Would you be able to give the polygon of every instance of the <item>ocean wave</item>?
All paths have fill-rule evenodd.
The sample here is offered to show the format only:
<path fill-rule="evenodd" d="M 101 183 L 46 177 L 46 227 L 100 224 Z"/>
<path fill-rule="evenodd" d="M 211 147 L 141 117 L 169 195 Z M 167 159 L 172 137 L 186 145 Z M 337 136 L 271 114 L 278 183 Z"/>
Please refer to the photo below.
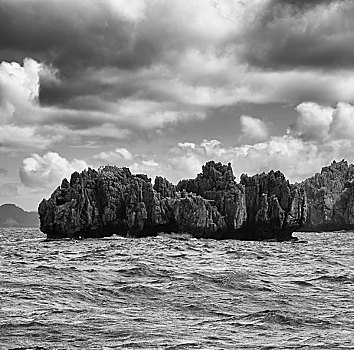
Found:
<path fill-rule="evenodd" d="M 300 238 L 310 243 L 300 245 L 233 241 L 199 240 L 184 236 L 162 234 L 158 236 L 139 239 L 117 238 L 76 241 L 57 241 L 45 242 L 38 230 L 19 230 L 16 237 L 3 229 L 0 233 L 2 241 L 1 253 L 0 286 L 0 349 L 43 350 L 95 349 L 106 350 L 123 348 L 140 349 L 338 349 L 349 349 L 353 343 L 354 311 L 353 305 L 354 277 L 352 273 L 354 244 L 353 233 L 342 233 L 334 237 L 338 240 L 334 249 L 330 233 L 320 234 L 299 233 Z"/>

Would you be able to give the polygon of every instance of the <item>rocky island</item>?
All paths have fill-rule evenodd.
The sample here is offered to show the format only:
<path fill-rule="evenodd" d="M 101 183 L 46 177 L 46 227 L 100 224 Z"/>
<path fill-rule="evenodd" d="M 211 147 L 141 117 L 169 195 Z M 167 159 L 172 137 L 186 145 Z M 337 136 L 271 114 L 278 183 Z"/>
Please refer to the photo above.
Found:
<path fill-rule="evenodd" d="M 34 228 L 39 226 L 39 218 L 37 212 L 30 212 L 26 211 L 19 207 L 14 204 L 7 203 L 0 206 L 0 227 L 5 227 L 28 228 Z"/>
<path fill-rule="evenodd" d="M 270 239 L 281 241 L 293 239 L 292 233 L 304 225 L 307 215 L 307 200 L 303 185 L 291 185 L 280 171 L 264 173 L 250 177 L 242 174 L 241 183 L 236 183 L 231 164 L 225 165 L 211 161 L 203 165 L 202 172 L 194 179 L 182 180 L 175 186 L 162 177 L 157 177 L 154 183 L 144 174 L 132 174 L 129 169 L 110 166 L 103 167 L 98 170 L 89 169 L 79 173 L 72 173 L 70 181 L 64 179 L 48 200 L 43 200 L 39 206 L 40 228 L 49 239 L 70 238 L 104 237 L 118 234 L 123 236 L 138 237 L 155 235 L 159 232 L 185 232 L 199 238 L 259 240 Z"/>
<path fill-rule="evenodd" d="M 354 229 L 354 167 L 343 160 L 323 168 L 320 172 L 300 183 L 291 184 L 280 171 L 258 174 L 251 177 L 243 174 L 238 184 L 235 180 L 231 164 L 225 165 L 211 161 L 205 164 L 197 178 L 182 180 L 175 186 L 164 178 L 157 176 L 154 183 L 144 174 L 132 174 L 129 169 L 112 166 L 103 167 L 98 170 L 88 169 L 80 173 L 72 173 L 70 181 L 64 179 L 48 200 L 43 200 L 39 206 L 40 227 L 49 239 L 68 238 L 104 237 L 118 234 L 123 236 L 138 237 L 155 235 L 160 232 L 185 232 L 199 238 L 287 241 L 293 239 L 293 232 L 300 229 L 304 231 L 329 231 Z"/>

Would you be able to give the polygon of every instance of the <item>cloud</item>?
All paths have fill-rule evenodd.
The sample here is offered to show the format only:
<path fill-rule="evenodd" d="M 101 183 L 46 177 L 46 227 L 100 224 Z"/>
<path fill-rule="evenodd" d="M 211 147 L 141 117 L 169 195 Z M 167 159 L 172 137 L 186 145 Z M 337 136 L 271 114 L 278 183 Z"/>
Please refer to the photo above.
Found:
<path fill-rule="evenodd" d="M 194 120 L 202 120 L 206 118 L 206 114 L 202 111 L 180 107 L 170 102 L 163 102 L 140 98 L 124 98 L 113 101 L 104 101 L 99 96 L 83 97 L 76 97 L 71 101 L 72 105 L 63 108 L 54 106 L 40 106 L 38 99 L 41 77 L 55 85 L 57 84 L 56 72 L 52 67 L 41 64 L 31 59 L 26 59 L 22 66 L 16 63 L 2 62 L 0 66 L 0 120 L 0 146 L 3 151 L 20 150 L 26 148 L 35 150 L 47 148 L 65 140 L 71 144 L 94 143 L 101 145 L 114 140 L 126 139 L 141 131 L 147 134 L 169 126 Z"/>
<path fill-rule="evenodd" d="M 354 107 L 346 103 L 339 103 L 335 108 L 319 105 L 308 101 L 297 106 L 298 118 L 295 124 L 290 127 L 285 134 L 278 136 L 270 136 L 267 127 L 261 119 L 242 115 L 243 137 L 248 137 L 249 143 L 238 146 L 225 145 L 222 141 L 214 139 L 210 140 L 206 139 L 199 143 L 184 141 L 160 154 L 147 153 L 134 154 L 125 147 L 105 151 L 92 156 L 89 163 L 98 166 L 108 164 L 129 167 L 133 173 L 144 173 L 153 178 L 157 175 L 164 176 L 176 184 L 180 179 L 195 177 L 205 162 L 213 160 L 225 163 L 231 162 L 237 179 L 243 173 L 253 174 L 272 170 L 280 170 L 293 182 L 302 180 L 319 171 L 323 165 L 330 163 L 334 159 L 338 160 L 345 158 L 350 162 L 354 161 L 353 149 L 354 141 Z M 29 187 L 37 188 L 58 185 L 64 176 L 69 177 L 72 172 L 87 167 L 87 162 L 76 159 L 70 162 L 56 153 L 48 153 L 41 157 L 37 154 L 24 160 L 19 172 L 22 183 Z"/>
<path fill-rule="evenodd" d="M 0 195 L 3 197 L 13 197 L 18 195 L 18 188 L 19 184 L 13 183 L 2 183 L 4 184 L 0 184 Z"/>
<path fill-rule="evenodd" d="M 277 69 L 310 68 L 334 69 L 353 68 L 354 48 L 347 44 L 354 39 L 354 26 L 351 19 L 354 13 L 354 6 L 352 1 L 334 1 L 329 0 L 317 1 L 283 1 L 268 1 L 266 6 L 245 33 L 244 56 L 247 62 L 257 66 Z"/>
<path fill-rule="evenodd" d="M 57 139 L 57 137 L 52 138 L 47 136 L 38 134 L 35 127 L 22 127 L 11 125 L 0 126 L 0 149 L 2 152 L 17 151 L 27 149 L 47 149 L 54 139 Z"/>
<path fill-rule="evenodd" d="M 338 160 L 345 158 L 350 162 L 354 162 L 354 156 L 352 150 L 354 146 L 354 107 L 346 103 L 340 103 L 334 108 L 320 105 L 310 102 L 297 105 L 298 118 L 294 125 L 290 127 L 284 135 L 270 137 L 267 129 L 262 120 L 254 117 L 243 116 L 242 121 L 244 128 L 244 136 L 248 136 L 249 143 L 238 146 L 228 146 L 218 140 L 204 140 L 199 144 L 191 142 L 180 142 L 168 152 L 159 166 L 160 174 L 175 182 L 183 178 L 195 177 L 195 174 L 200 172 L 202 165 L 209 160 L 219 161 L 225 164 L 231 162 L 237 179 L 243 173 L 253 174 L 272 170 L 281 170 L 292 182 L 301 181 L 319 171 L 323 165 L 331 163 L 334 159 Z M 254 137 L 252 143 L 250 136 Z"/>
<path fill-rule="evenodd" d="M 179 122 L 186 122 L 190 120 L 202 120 L 206 118 L 206 116 L 203 112 L 195 111 L 187 111 L 175 109 L 175 107 L 166 103 L 147 100 L 138 100 L 129 98 L 120 100 L 119 102 L 111 107 L 113 112 L 113 108 L 116 112 L 117 118 L 121 124 L 131 126 L 137 128 L 150 130 L 149 129 L 163 128 L 166 125 L 175 124 Z"/>
<path fill-rule="evenodd" d="M 330 128 L 330 134 L 336 139 L 343 139 L 354 140 L 354 108 L 352 105 L 345 103 L 338 103 L 337 107 L 334 111 L 333 116 L 333 121 Z"/>
<path fill-rule="evenodd" d="M 189 67 L 184 77 L 183 73 L 185 68 L 174 67 L 174 70 L 161 68 L 144 72 L 146 77 L 141 80 L 150 96 L 155 96 L 186 106 L 192 106 L 196 108 L 206 108 L 237 105 L 244 102 L 259 104 L 279 102 L 297 104 L 305 101 L 332 104 L 338 101 L 354 102 L 354 74 L 351 70 L 331 71 L 324 71 L 307 69 L 275 70 L 264 69 L 250 66 L 246 63 L 242 63 L 234 56 L 228 54 L 224 56 L 209 52 L 200 56 L 199 64 Z M 211 56 L 216 63 L 217 69 L 212 68 L 205 63 Z M 184 59 L 182 54 L 181 61 Z"/>
<path fill-rule="evenodd" d="M 235 5 L 230 1 L 221 1 L 222 6 L 215 6 L 215 1 L 206 1 L 192 0 L 186 5 L 177 0 L 144 1 L 136 0 L 127 3 L 122 1 L 106 0 L 86 2 L 63 0 L 48 0 L 44 3 L 37 0 L 30 0 L 19 2 L 8 0 L 3 0 L 0 5 L 0 30 L 5 31 L 9 34 L 0 40 L 0 44 L 6 52 L 19 55 L 26 50 L 31 57 L 43 61 L 51 61 L 67 77 L 69 72 L 76 75 L 89 67 L 112 66 L 127 69 L 138 69 L 162 61 L 168 53 L 176 53 L 186 46 L 195 45 L 205 47 L 222 39 L 234 30 L 234 24 L 224 14 L 240 7 Z M 16 24 L 11 20 L 15 15 L 23 20 Z M 183 25 L 179 24 L 183 18 Z"/>
<path fill-rule="evenodd" d="M 200 122 L 209 117 L 218 117 L 209 112 L 215 108 L 245 103 L 300 103 L 306 100 L 330 105 L 340 101 L 354 103 L 354 74 L 345 63 L 335 70 L 320 70 L 325 66 L 320 60 L 335 55 L 352 61 L 350 52 L 343 52 L 344 44 L 337 50 L 326 41 L 345 42 L 346 51 L 352 48 L 347 44 L 353 32 L 349 14 L 352 8 L 349 2 L 336 2 L 336 6 L 328 6 L 329 1 L 315 1 L 316 6 L 303 6 L 297 1 L 256 0 L 248 2 L 226 0 L 214 1 L 191 0 L 187 5 L 177 0 L 159 1 L 134 0 L 122 6 L 122 1 L 105 0 L 88 2 L 49 0 L 43 3 L 37 0 L 22 2 L 5 0 L 0 3 L 0 29 L 10 34 L 0 38 L 2 57 L 21 62 L 23 58 L 28 57 L 22 66 L 17 63 L 1 63 L 6 75 L 6 96 L 1 96 L 0 109 L 8 124 L 34 127 L 34 134 L 46 138 L 46 132 L 57 135 L 51 145 L 63 140 L 73 144 L 88 143 L 102 145 L 113 140 L 132 140 L 175 128 L 178 124 Z M 15 81 L 9 80 L 13 70 L 20 73 Z M 338 22 L 340 17 L 346 19 L 345 25 Z M 23 18 L 19 23 L 11 20 L 18 17 Z M 309 57 L 316 57 L 311 64 Z"/>
<path fill-rule="evenodd" d="M 162 175 L 166 177 L 175 183 L 181 179 L 186 178 L 194 178 L 196 174 L 200 172 L 203 164 L 207 161 L 214 159 L 217 160 L 222 160 L 227 158 L 224 153 L 229 151 L 224 147 L 220 141 L 216 140 L 208 140 L 204 139 L 200 144 L 189 142 L 180 143 L 175 147 L 171 148 L 167 157 L 168 161 L 165 167 L 161 167 Z"/>
<path fill-rule="evenodd" d="M 265 122 L 258 118 L 253 117 L 245 115 L 240 116 L 241 128 L 242 132 L 240 138 L 239 137 L 240 142 L 246 143 L 251 142 L 261 142 L 267 140 L 269 137 L 269 132 Z"/>
<path fill-rule="evenodd" d="M 254 145 L 243 146 L 233 149 L 232 152 L 234 155 L 232 160 L 237 176 L 242 172 L 253 174 L 272 170 L 281 170 L 291 181 L 299 181 L 319 170 L 323 161 L 316 145 L 293 137 L 289 135 L 271 137 L 268 142 L 258 143 Z"/>
<path fill-rule="evenodd" d="M 330 127 L 333 121 L 333 115 L 334 109 L 330 107 L 325 106 L 321 106 L 315 103 L 311 102 L 305 102 L 298 105 L 296 109 L 299 114 L 299 116 L 294 126 L 293 125 L 293 130 L 298 133 L 299 136 L 305 139 L 319 140 L 323 140 L 327 137 L 329 133 Z"/>
<path fill-rule="evenodd" d="M 143 19 L 145 15 L 146 8 L 147 6 L 146 1 L 142 0 L 129 0 L 131 1 L 127 2 L 124 0 L 107 0 L 106 2 L 109 8 L 115 12 L 120 16 L 124 18 L 135 22 Z"/>
<path fill-rule="evenodd" d="M 0 38 L 0 45 L 11 58 L 33 57 L 36 61 L 46 63 L 40 76 L 41 80 L 40 98 L 41 104 L 67 110 L 100 111 L 114 110 L 118 119 L 130 120 L 119 110 L 136 104 L 142 116 L 147 108 L 149 113 L 143 118 L 130 118 L 133 122 L 138 119 L 137 124 L 146 129 L 167 126 L 174 123 L 204 119 L 204 107 L 232 104 L 247 100 L 258 101 L 263 99 L 246 81 L 245 88 L 240 82 L 247 73 L 247 67 L 240 67 L 234 56 L 237 51 L 227 41 L 235 32 L 239 32 L 243 22 L 242 15 L 253 8 L 249 4 L 245 7 L 241 2 L 192 0 L 186 5 L 177 0 L 163 1 L 135 1 L 121 8 L 120 3 L 105 1 L 85 3 L 85 8 L 82 2 L 49 0 L 44 3 L 34 0 L 29 0 L 20 4 L 12 1 L 3 1 L 0 5 L 0 13 L 6 14 L 0 24 L 10 34 L 5 38 Z M 24 19 L 15 26 L 9 19 L 14 16 L 20 16 Z"/>
<path fill-rule="evenodd" d="M 130 168 L 132 172 L 138 174 L 143 173 L 141 174 L 146 174 L 151 177 L 152 181 L 154 181 L 155 177 L 161 175 L 161 169 L 165 166 L 153 159 L 148 159 L 146 160 L 142 160 L 137 162 L 137 161 L 132 164 L 131 164 Z"/>
<path fill-rule="evenodd" d="M 121 165 L 126 164 L 132 160 L 133 160 L 134 156 L 133 155 L 130 151 L 125 148 L 118 148 L 113 151 L 103 152 L 102 152 L 93 156 L 93 159 L 98 160 L 96 161 L 104 162 L 107 164 L 112 164 L 116 165 L 123 164 Z"/>
<path fill-rule="evenodd" d="M 49 152 L 42 156 L 35 154 L 28 158 L 24 159 L 22 165 L 19 170 L 19 174 L 21 181 L 25 186 L 33 188 L 48 188 L 60 185 L 61 181 L 64 177 L 70 178 L 71 173 L 75 171 L 81 171 L 89 166 L 85 161 L 75 159 L 70 161 L 62 157 L 57 153 Z"/>
<path fill-rule="evenodd" d="M 338 156 L 335 151 L 336 147 L 329 147 L 325 150 L 320 148 L 316 143 L 306 141 L 295 137 L 291 135 L 284 135 L 282 136 L 271 136 L 269 140 L 251 145 L 235 146 L 227 146 L 217 140 L 205 140 L 199 144 L 194 144 L 189 147 L 185 147 L 177 146 L 170 150 L 170 156 L 168 160 L 168 165 L 159 170 L 169 179 L 175 182 L 182 178 L 189 178 L 200 172 L 203 164 L 210 160 L 219 161 L 225 164 L 231 161 L 235 175 L 238 179 L 242 173 L 254 174 L 272 170 L 281 170 L 292 181 L 300 181 L 318 171 L 325 164 L 331 161 Z"/>
<path fill-rule="evenodd" d="M 87 2 L 63 0 L 49 0 L 44 3 L 37 0 L 22 2 L 3 0 L 0 5 L 0 30 L 9 34 L 0 38 L 3 55 L 19 61 L 25 57 L 32 57 L 38 62 L 46 63 L 41 76 L 40 100 L 43 105 L 84 111 L 93 110 L 103 111 L 110 103 L 112 109 L 128 103 L 136 103 L 156 106 L 155 116 L 148 125 L 154 125 L 156 120 L 181 120 L 172 114 L 177 110 L 190 116 L 182 120 L 192 120 L 200 115 L 185 106 L 212 107 L 247 102 L 261 103 L 268 102 L 302 102 L 304 97 L 315 102 L 353 101 L 353 73 L 339 72 L 333 76 L 328 72 L 322 72 L 317 69 L 331 65 L 341 70 L 352 65 L 354 50 L 350 44 L 354 30 L 351 19 L 354 8 L 349 1 L 314 1 L 310 2 L 257 0 L 249 2 L 224 0 L 214 1 L 191 0 L 187 5 L 177 0 L 166 0 L 153 1 L 135 0 L 123 5 L 121 1 L 106 0 Z M 161 111 L 159 104 L 167 99 L 176 105 Z M 14 16 L 23 18 L 20 22 L 10 21 Z M 280 67 L 285 73 L 279 74 Z"/>
<path fill-rule="evenodd" d="M 36 121 L 40 121 L 36 111 L 40 87 L 39 78 L 39 74 L 43 66 L 34 60 L 28 58 L 24 60 L 22 66 L 15 62 L 10 63 L 4 62 L 0 62 L 0 150 L 3 152 L 11 152 L 26 149 L 45 149 L 54 141 L 59 141 L 58 135 L 51 137 L 40 132 L 38 125 L 36 125 Z"/>
<path fill-rule="evenodd" d="M 224 163 L 231 162 L 237 179 L 243 173 L 253 174 L 267 171 L 280 169 L 292 181 L 300 181 L 318 171 L 325 164 L 335 159 L 343 158 L 344 154 L 350 161 L 352 145 L 349 141 L 334 141 L 322 147 L 313 142 L 306 141 L 291 135 L 284 135 L 280 137 L 273 136 L 267 141 L 256 144 L 236 147 L 227 146 L 217 140 L 204 140 L 200 144 L 190 143 L 181 143 L 166 152 L 166 155 L 162 158 L 158 155 L 143 155 L 135 156 L 131 159 L 126 159 L 117 152 L 113 151 L 99 154 L 93 157 L 96 167 L 108 164 L 129 167 L 133 173 L 144 173 L 153 179 L 158 175 L 164 176 L 176 184 L 181 178 L 194 178 L 201 170 L 203 164 L 210 160 L 220 161 Z M 80 171 L 87 167 L 87 162 L 79 160 L 69 161 L 55 153 L 48 153 L 42 157 L 36 154 L 30 158 L 24 159 L 20 172 L 20 179 L 25 186 L 38 189 L 53 188 L 59 185 L 64 177 L 70 178 L 70 174 L 75 171 Z M 129 156 L 128 150 L 122 152 Z M 347 152 L 338 152 L 341 148 Z M 301 160 L 294 163 L 294 159 Z"/>
<path fill-rule="evenodd" d="M 182 177 L 190 177 L 193 173 L 197 172 L 206 161 L 213 160 L 225 163 L 231 162 L 237 177 L 243 172 L 253 174 L 272 170 L 281 170 L 292 181 L 300 181 L 320 170 L 323 165 L 331 163 L 335 159 L 339 160 L 345 158 L 350 162 L 354 162 L 354 156 L 352 150 L 354 146 L 354 106 L 346 103 L 340 103 L 334 108 L 320 105 L 310 102 L 297 105 L 298 119 L 284 135 L 267 137 L 263 142 L 254 138 L 254 143 L 238 146 L 227 146 L 217 140 L 205 140 L 199 144 L 188 142 L 182 142 L 170 150 L 168 161 L 169 166 L 163 170 L 175 181 Z M 243 119 L 243 124 L 247 125 L 250 134 L 254 123 L 253 128 L 263 130 L 263 124 L 259 123 L 260 119 L 247 117 Z"/>
<path fill-rule="evenodd" d="M 153 178 L 158 175 L 161 175 L 161 170 L 165 167 L 166 163 L 157 161 L 156 158 L 162 158 L 155 155 L 151 159 L 151 155 L 147 154 L 132 154 L 128 149 L 121 147 L 123 148 L 118 148 L 112 151 L 101 152 L 97 154 L 92 156 L 92 163 L 97 167 L 108 164 L 113 165 L 120 167 L 124 166 L 129 168 L 133 173 L 144 173 Z"/>
<path fill-rule="evenodd" d="M 283 7 L 290 6 L 300 11 L 301 10 L 308 10 L 320 5 L 327 5 L 334 4 L 342 2 L 347 0 L 313 0 L 309 1 L 297 0 L 272 0 L 271 2 L 271 6 L 281 6 Z"/>
<path fill-rule="evenodd" d="M 31 105 L 31 103 L 37 99 L 39 95 L 39 73 L 41 69 L 41 65 L 33 59 L 25 59 L 23 62 L 23 66 L 15 62 L 9 63 L 4 61 L 0 63 L 0 121 L 3 123 L 12 119 L 24 118 L 23 116 L 19 111 L 26 109 Z"/>
<path fill-rule="evenodd" d="M 309 140 L 314 140 L 321 144 L 325 144 L 331 141 L 338 140 L 347 140 L 354 141 L 354 106 L 350 104 L 341 102 L 334 108 L 328 106 L 324 106 L 311 102 L 302 103 L 295 108 L 299 114 L 297 121 L 290 129 L 299 137 Z"/>

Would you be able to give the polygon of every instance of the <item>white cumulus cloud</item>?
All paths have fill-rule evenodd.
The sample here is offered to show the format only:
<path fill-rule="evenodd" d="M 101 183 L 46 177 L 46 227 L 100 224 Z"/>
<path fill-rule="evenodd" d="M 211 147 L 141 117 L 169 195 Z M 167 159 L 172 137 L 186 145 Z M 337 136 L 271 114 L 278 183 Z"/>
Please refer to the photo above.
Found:
<path fill-rule="evenodd" d="M 333 113 L 333 121 L 331 125 L 330 132 L 333 138 L 338 139 L 343 139 L 354 140 L 354 108 L 351 104 L 345 103 L 339 103 Z"/>
<path fill-rule="evenodd" d="M 258 118 L 253 117 L 245 115 L 240 116 L 241 128 L 242 132 L 240 137 L 240 141 L 246 143 L 255 143 L 264 141 L 269 138 L 269 132 L 265 122 Z"/>
<path fill-rule="evenodd" d="M 27 109 L 31 104 L 34 101 L 38 98 L 39 92 L 39 73 L 41 69 L 41 65 L 33 59 L 25 59 L 22 66 L 15 62 L 10 63 L 4 61 L 0 63 L 0 122 L 4 123 L 10 121 L 12 117 L 24 117 L 19 114 L 20 110 Z"/>
<path fill-rule="evenodd" d="M 330 107 L 326 106 L 322 106 L 312 102 L 305 102 L 298 105 L 296 109 L 299 114 L 299 116 L 294 126 L 294 130 L 302 137 L 306 139 L 321 140 L 325 139 L 328 135 L 331 124 L 333 120 L 333 115 L 334 109 Z"/>
<path fill-rule="evenodd" d="M 146 0 L 131 0 L 127 1 L 123 0 L 101 0 L 108 5 L 110 10 L 111 10 L 120 16 L 128 20 L 134 21 L 138 21 L 144 18 L 145 14 L 146 6 Z"/>
<path fill-rule="evenodd" d="M 23 160 L 23 163 L 19 170 L 20 179 L 25 186 L 33 188 L 44 188 L 55 187 L 59 185 L 64 177 L 70 178 L 70 175 L 75 171 L 81 171 L 88 167 L 86 161 L 76 159 L 69 161 L 65 158 L 61 157 L 58 153 L 53 152 L 49 152 L 42 156 L 35 154 L 30 157 Z"/>
<path fill-rule="evenodd" d="M 98 161 L 106 162 L 108 164 L 122 165 L 126 165 L 129 161 L 133 160 L 134 156 L 133 155 L 130 151 L 125 148 L 118 148 L 113 151 L 100 152 L 100 153 L 93 156 L 93 160 L 94 159 Z"/>

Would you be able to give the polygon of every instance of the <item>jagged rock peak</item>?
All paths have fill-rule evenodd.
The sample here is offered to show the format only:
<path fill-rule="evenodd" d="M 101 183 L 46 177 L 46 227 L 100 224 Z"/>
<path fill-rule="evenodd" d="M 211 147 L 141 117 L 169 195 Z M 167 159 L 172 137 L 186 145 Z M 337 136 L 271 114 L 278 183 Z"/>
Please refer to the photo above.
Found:
<path fill-rule="evenodd" d="M 321 172 L 303 181 L 301 185 L 306 192 L 308 200 L 308 208 L 306 224 L 304 230 L 314 231 L 350 229 L 354 227 L 354 217 L 351 213 L 354 205 L 353 198 L 354 195 L 352 183 L 354 179 L 354 166 L 343 159 L 339 162 L 333 161 L 331 165 L 322 168 Z"/>
<path fill-rule="evenodd" d="M 313 184 L 318 187 L 323 187 L 332 186 L 329 182 L 333 180 L 337 182 L 339 181 L 341 182 L 350 180 L 354 178 L 354 165 L 350 164 L 348 165 L 347 161 L 343 159 L 339 162 L 334 161 L 328 166 L 322 167 L 320 173 L 317 173 L 311 177 L 308 178 L 303 181 L 302 184 L 311 182 Z"/>
<path fill-rule="evenodd" d="M 331 164 L 322 168 L 321 173 L 327 172 L 330 171 L 336 171 L 345 172 L 349 170 L 348 162 L 344 159 L 342 159 L 342 160 L 338 162 L 335 160 L 333 160 Z"/>
<path fill-rule="evenodd" d="M 199 174 L 205 178 L 210 178 L 210 177 L 215 180 L 219 178 L 223 178 L 226 180 L 230 181 L 234 180 L 234 176 L 232 168 L 231 163 L 228 163 L 228 165 L 223 165 L 223 164 L 219 162 L 217 163 L 213 161 L 209 161 L 204 165 L 202 167 L 202 174 Z"/>
<path fill-rule="evenodd" d="M 98 173 L 103 174 L 106 176 L 114 176 L 120 178 L 127 178 L 133 175 L 131 173 L 129 168 L 125 167 L 120 167 L 108 165 L 105 166 L 103 166 L 98 169 Z M 89 168 L 88 171 L 93 170 Z"/>
<path fill-rule="evenodd" d="M 245 188 L 246 194 L 247 222 L 246 227 L 257 236 L 259 236 L 265 239 L 274 237 L 278 240 L 287 240 L 291 239 L 292 232 L 302 227 L 305 221 L 307 208 L 306 193 L 299 187 L 291 184 L 280 171 L 270 171 L 267 175 L 265 172 L 250 177 L 245 174 L 241 174 L 241 183 Z"/>
<path fill-rule="evenodd" d="M 236 183 L 231 164 L 225 165 L 212 161 L 208 161 L 202 168 L 202 173 L 198 174 L 195 179 L 181 180 L 177 185 L 177 191 L 184 191 L 195 193 L 212 202 L 217 208 L 220 213 L 224 216 L 229 232 L 233 232 L 237 236 L 241 230 L 243 230 L 247 214 L 244 187 Z"/>
<path fill-rule="evenodd" d="M 248 175 L 243 173 L 240 178 L 240 183 L 244 185 L 244 186 L 259 185 L 261 186 L 261 192 L 269 194 L 271 193 L 268 191 L 273 191 L 277 186 L 281 184 L 283 185 L 290 186 L 289 182 L 281 171 L 274 171 L 272 170 L 268 173 L 262 172 L 261 174 L 257 174 L 252 176 L 248 176 Z"/>
<path fill-rule="evenodd" d="M 194 179 L 181 180 L 177 185 L 177 190 L 187 189 L 187 191 L 196 193 L 203 196 L 206 191 L 216 191 L 225 190 L 231 187 L 238 187 L 238 189 L 242 191 L 242 187 L 236 183 L 231 164 L 225 165 L 219 162 L 210 161 L 202 166 L 202 173 L 198 174 L 196 178 Z"/>
<path fill-rule="evenodd" d="M 156 192 L 160 193 L 162 197 L 175 197 L 176 193 L 176 186 L 169 182 L 167 179 L 160 176 L 156 176 L 155 181 L 153 188 Z"/>

